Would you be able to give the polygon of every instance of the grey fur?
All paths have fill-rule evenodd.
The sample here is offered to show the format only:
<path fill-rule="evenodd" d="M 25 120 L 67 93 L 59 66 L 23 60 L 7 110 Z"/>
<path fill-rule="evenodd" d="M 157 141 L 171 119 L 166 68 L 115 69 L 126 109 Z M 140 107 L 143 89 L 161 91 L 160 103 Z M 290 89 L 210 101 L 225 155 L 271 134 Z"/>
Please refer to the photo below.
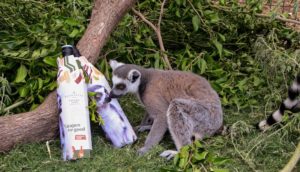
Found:
<path fill-rule="evenodd" d="M 169 129 L 178 151 L 183 146 L 190 143 L 192 138 L 201 139 L 206 136 L 211 136 L 221 128 L 223 123 L 223 115 L 220 100 L 218 95 L 212 88 L 206 79 L 193 73 L 178 71 L 167 71 L 152 69 L 146 69 L 139 66 L 128 64 L 124 64 L 114 68 L 113 75 L 118 78 L 118 82 L 126 83 L 128 87 L 137 88 L 133 91 L 144 105 L 148 115 L 153 121 L 152 127 L 148 135 L 144 145 L 139 151 L 140 155 L 146 152 L 152 147 L 159 143 L 162 139 L 166 131 Z M 128 74 L 133 70 L 137 70 L 142 75 L 133 83 L 128 82 Z M 120 83 L 114 83 L 112 93 L 119 92 L 114 86 Z M 125 89 L 121 94 L 123 95 L 127 93 Z"/>

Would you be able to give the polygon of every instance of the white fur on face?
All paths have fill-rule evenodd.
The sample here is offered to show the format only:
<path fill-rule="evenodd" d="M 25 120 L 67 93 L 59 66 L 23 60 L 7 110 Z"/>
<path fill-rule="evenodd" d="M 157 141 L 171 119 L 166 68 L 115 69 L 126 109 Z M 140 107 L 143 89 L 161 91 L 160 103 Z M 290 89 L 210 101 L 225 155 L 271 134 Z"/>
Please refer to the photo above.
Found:
<path fill-rule="evenodd" d="M 105 100 L 106 96 L 105 89 L 106 88 L 102 87 L 94 91 L 96 92 L 96 93 L 101 95 L 101 97 L 97 97 L 101 100 L 99 101 L 97 101 L 97 105 L 100 106 L 98 105 L 102 105 Z M 98 96 L 97 94 L 96 97 Z"/>
<path fill-rule="evenodd" d="M 110 60 L 109 63 L 112 69 L 113 70 L 114 70 L 119 67 L 125 64 L 123 63 L 118 62 L 115 60 Z"/>
<path fill-rule="evenodd" d="M 121 78 L 117 77 L 119 76 L 113 75 L 112 77 L 112 81 L 114 86 L 118 84 L 123 83 L 126 84 L 124 83 L 125 81 L 125 80 Z"/>
<path fill-rule="evenodd" d="M 128 90 L 128 92 L 135 93 L 139 92 L 138 91 L 138 90 L 140 83 L 141 73 L 139 71 L 135 70 L 131 70 L 130 72 L 129 70 L 128 77 L 128 78 L 132 78 L 132 76 L 135 71 L 136 74 L 137 72 L 139 76 L 138 77 L 133 84 L 131 81 L 131 79 L 126 80 L 128 81 L 128 86 L 127 84 Z"/>

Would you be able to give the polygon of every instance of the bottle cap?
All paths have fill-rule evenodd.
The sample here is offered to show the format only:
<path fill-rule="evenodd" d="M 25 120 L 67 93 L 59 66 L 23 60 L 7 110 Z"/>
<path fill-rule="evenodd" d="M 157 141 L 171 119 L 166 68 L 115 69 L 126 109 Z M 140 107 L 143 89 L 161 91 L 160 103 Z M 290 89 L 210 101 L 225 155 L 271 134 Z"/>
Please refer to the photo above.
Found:
<path fill-rule="evenodd" d="M 62 53 L 64 57 L 67 56 L 74 55 L 73 48 L 73 46 L 71 45 L 65 45 L 63 46 L 62 47 Z"/>

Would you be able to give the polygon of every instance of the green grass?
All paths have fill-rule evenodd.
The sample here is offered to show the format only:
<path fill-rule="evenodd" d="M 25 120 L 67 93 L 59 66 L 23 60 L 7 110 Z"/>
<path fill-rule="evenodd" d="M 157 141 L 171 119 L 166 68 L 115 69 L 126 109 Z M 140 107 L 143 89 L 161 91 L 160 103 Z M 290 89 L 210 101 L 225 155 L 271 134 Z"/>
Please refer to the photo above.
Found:
<path fill-rule="evenodd" d="M 20 145 L 8 153 L 0 155 L 0 171 L 123 171 L 160 171 L 166 168 L 173 168 L 173 162 L 164 159 L 158 156 L 163 150 L 175 148 L 168 133 L 163 141 L 144 156 L 138 156 L 137 151 L 143 144 L 148 133 L 138 133 L 139 139 L 135 144 L 119 149 L 114 149 L 111 145 L 105 138 L 99 128 L 94 124 L 92 128 L 93 136 L 93 149 L 91 159 L 84 159 L 71 162 L 65 162 L 61 160 L 61 153 L 59 139 L 50 141 L 51 159 L 47 149 L 45 142 Z M 211 138 L 205 139 L 203 142 L 205 147 L 211 152 L 219 156 L 228 158 L 230 161 L 223 166 L 231 171 L 265 171 L 270 172 L 279 171 L 286 164 L 300 139 L 300 116 L 298 115 L 294 118 L 288 121 L 287 124 L 278 129 L 273 129 L 264 133 L 258 132 L 252 125 L 264 116 L 263 112 L 257 110 L 238 112 L 233 108 L 227 108 L 224 110 L 225 116 L 225 124 L 230 127 L 229 133 L 223 136 L 219 135 Z M 133 97 L 128 96 L 121 99 L 122 106 L 133 126 L 138 125 L 144 112 L 142 108 Z M 300 163 L 294 171 L 300 170 Z"/>

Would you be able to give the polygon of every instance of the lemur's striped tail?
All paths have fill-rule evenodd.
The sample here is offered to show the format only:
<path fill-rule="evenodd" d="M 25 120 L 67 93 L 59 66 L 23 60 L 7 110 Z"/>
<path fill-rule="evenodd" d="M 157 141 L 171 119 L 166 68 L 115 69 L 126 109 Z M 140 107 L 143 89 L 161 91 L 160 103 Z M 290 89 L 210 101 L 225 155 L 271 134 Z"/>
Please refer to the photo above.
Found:
<path fill-rule="evenodd" d="M 270 126 L 274 124 L 282 121 L 282 119 L 285 110 L 289 110 L 293 113 L 299 112 L 300 110 L 300 100 L 298 100 L 296 99 L 300 92 L 300 73 L 299 73 L 296 78 L 291 85 L 288 90 L 288 98 L 283 101 L 280 106 L 278 110 L 272 113 L 267 119 L 260 122 L 257 125 L 259 129 L 264 131 L 265 130 L 269 128 L 270 128 Z"/>

